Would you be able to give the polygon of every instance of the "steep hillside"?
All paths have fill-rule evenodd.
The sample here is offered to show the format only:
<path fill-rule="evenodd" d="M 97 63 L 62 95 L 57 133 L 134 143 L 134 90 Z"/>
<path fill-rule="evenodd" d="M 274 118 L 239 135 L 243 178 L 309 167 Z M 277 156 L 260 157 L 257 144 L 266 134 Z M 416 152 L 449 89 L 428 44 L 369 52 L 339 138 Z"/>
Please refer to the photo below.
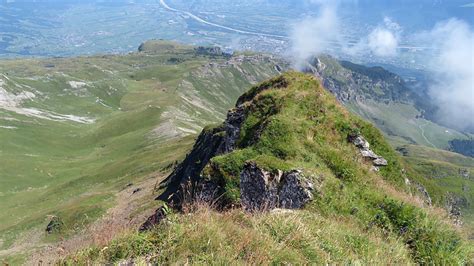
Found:
<path fill-rule="evenodd" d="M 345 110 L 330 93 L 325 90 L 317 79 L 308 75 L 291 72 L 253 87 L 239 98 L 236 107 L 230 110 L 224 123 L 218 126 L 204 128 L 192 150 L 162 184 L 159 195 L 164 204 L 141 228 L 146 232 L 129 234 L 110 243 L 106 246 L 93 247 L 68 258 L 65 262 L 80 263 L 133 262 L 176 263 L 248 263 L 252 264 L 271 263 L 300 264 L 311 263 L 414 264 L 464 264 L 472 259 L 471 249 L 449 221 L 445 213 L 434 207 L 416 186 L 418 174 L 403 162 L 376 128 Z"/>
<path fill-rule="evenodd" d="M 72 58 L 8 60 L 0 61 L 0 156 L 0 208 L 5 211 L 0 213 L 0 259 L 7 258 L 10 263 L 20 263 L 31 253 L 38 253 L 40 258 L 55 258 L 91 244 L 103 244 L 116 234 L 139 226 L 161 202 L 152 202 L 154 185 L 173 169 L 159 198 L 180 209 L 180 189 L 188 176 L 195 182 L 204 175 L 218 177 L 218 191 L 224 195 L 218 205 L 223 208 L 240 202 L 238 176 L 242 166 L 237 164 L 250 159 L 267 167 L 276 167 L 287 174 L 298 167 L 317 176 L 341 174 L 355 175 L 343 159 L 337 169 L 331 171 L 328 160 L 351 154 L 333 140 L 345 138 L 334 134 L 334 128 L 345 127 L 347 116 L 362 128 L 371 127 L 346 112 L 325 92 L 320 115 L 293 108 L 294 115 L 282 112 L 273 96 L 246 111 L 232 112 L 235 121 L 230 130 L 225 126 L 211 127 L 205 125 L 220 122 L 238 97 L 251 85 L 274 76 L 288 68 L 288 63 L 274 56 L 250 53 L 229 55 L 214 47 L 193 47 L 166 41 L 150 41 L 141 45 L 136 53 Z M 381 68 L 369 68 L 321 56 L 311 69 L 346 108 L 374 123 L 402 156 L 402 167 L 409 172 L 404 179 L 390 171 L 389 178 L 395 186 L 423 197 L 425 201 L 447 208 L 458 222 L 460 212 L 466 228 L 474 235 L 473 183 L 474 159 L 431 147 L 446 148 L 453 139 L 467 139 L 465 135 L 438 125 L 425 116 L 423 102 L 407 88 L 399 77 Z M 234 218 L 243 214 L 238 210 L 222 214 L 204 210 L 196 214 L 204 220 L 222 219 L 226 226 L 240 226 Z M 282 81 L 257 87 L 271 90 L 274 85 L 296 93 L 303 100 L 308 91 L 292 88 L 306 79 L 290 74 L 289 79 L 300 80 L 292 85 Z M 277 144 L 272 138 L 261 144 L 260 138 L 263 128 L 276 122 Z M 320 256 L 338 257 L 340 262 L 348 255 L 351 261 L 361 258 L 358 250 L 353 253 L 323 251 Z M 273 215 L 261 217 L 247 217 L 254 226 L 246 232 L 253 235 Z M 343 233 L 353 230 L 365 235 L 363 227 L 352 225 L 339 225 L 327 229 Z M 301 128 L 300 122 L 312 129 L 301 143 L 301 133 L 280 130 Z M 204 131 L 197 140 L 196 147 L 181 165 L 176 165 L 184 156 L 204 126 Z M 307 219 L 319 219 L 324 226 L 332 222 L 332 216 L 318 218 L 310 210 Z M 251 102 L 255 94 L 248 93 L 240 98 L 239 104 Z M 238 139 L 222 144 L 222 140 L 229 130 Z M 319 127 L 312 128 L 303 117 L 318 119 Z M 321 152 L 310 145 L 326 143 L 327 150 Z M 284 103 L 301 104 L 292 98 L 278 97 Z M 286 218 L 302 221 L 301 212 Z M 381 261 L 378 251 L 366 257 Z M 176 214 L 177 221 L 189 223 L 188 219 Z M 290 157 L 281 159 L 286 148 Z M 269 123 L 284 114 L 285 119 Z M 312 103 L 306 103 L 308 109 L 314 108 Z M 411 261 L 405 249 L 405 259 Z M 329 119 L 338 125 L 327 124 Z M 288 139 L 279 141 L 284 134 Z M 313 180 L 314 187 L 321 185 Z M 197 223 L 198 228 L 207 226 Z"/>
<path fill-rule="evenodd" d="M 420 173 L 421 176 L 425 177 L 422 182 L 429 192 L 430 196 L 434 200 L 438 201 L 440 206 L 444 206 L 448 210 L 459 215 L 465 228 L 469 233 L 471 239 L 474 239 L 474 158 L 470 157 L 466 157 L 456 153 L 441 150 L 418 145 L 410 145 L 398 143 L 397 149 L 402 156 L 404 160 Z"/>
<path fill-rule="evenodd" d="M 229 55 L 163 41 L 152 41 L 142 45 L 139 52 L 126 55 L 111 55 L 69 58 L 9 60 L 0 61 L 0 210 L 0 257 L 13 256 L 19 261 L 36 247 L 72 236 L 100 217 L 120 200 L 132 200 L 143 192 L 117 199 L 116 194 L 129 184 L 134 188 L 149 176 L 157 177 L 176 161 L 181 159 L 192 144 L 194 135 L 198 133 L 209 123 L 221 121 L 237 97 L 250 85 L 279 73 L 275 66 L 282 63 L 271 56 L 261 55 Z M 62 228 L 51 234 L 45 234 L 45 228 L 54 215 L 62 220 Z M 142 211 L 147 211 L 146 206 L 142 206 Z"/>
<path fill-rule="evenodd" d="M 371 122 L 382 131 L 391 144 L 404 158 L 409 165 L 418 171 L 422 177 L 418 181 L 427 191 L 431 198 L 454 213 L 460 214 L 474 237 L 474 200 L 472 194 L 472 190 L 474 183 L 474 158 L 447 151 L 451 150 L 468 155 L 472 137 L 469 133 L 459 132 L 454 129 L 444 127 L 436 122 L 435 109 L 428 99 L 424 98 L 413 92 L 401 77 L 380 67 L 368 67 L 343 61 L 338 61 L 328 56 L 322 56 L 315 59 L 308 68 L 309 72 L 322 79 L 325 87 L 335 95 L 338 100 L 354 113 Z"/>
<path fill-rule="evenodd" d="M 450 141 L 457 139 L 469 139 L 470 135 L 444 126 L 436 122 L 435 108 L 429 100 L 416 94 L 405 83 L 401 77 L 380 67 L 368 67 L 344 61 L 339 61 L 329 56 L 322 56 L 314 59 L 310 66 L 308 66 L 308 71 L 322 78 L 325 87 L 335 95 L 339 101 L 352 111 L 372 122 L 392 139 L 402 140 L 408 144 L 417 144 L 439 149 L 448 149 L 452 148 Z"/>

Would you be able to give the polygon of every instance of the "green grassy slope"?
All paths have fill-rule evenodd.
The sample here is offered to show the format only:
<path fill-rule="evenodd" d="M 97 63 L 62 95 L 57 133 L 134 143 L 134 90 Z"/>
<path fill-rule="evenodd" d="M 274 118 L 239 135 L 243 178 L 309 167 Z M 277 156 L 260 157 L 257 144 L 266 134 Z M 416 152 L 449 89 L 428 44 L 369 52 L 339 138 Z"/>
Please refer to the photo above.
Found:
<path fill-rule="evenodd" d="M 148 42 L 142 52 L 129 54 L 71 58 L 9 60 L 0 61 L 0 207 L 0 257 L 23 252 L 25 248 L 17 250 L 25 232 L 34 232 L 38 241 L 25 249 L 31 251 L 36 244 L 55 239 L 43 234 L 50 215 L 60 216 L 65 221 L 65 229 L 56 238 L 66 237 L 79 231 L 87 224 L 101 216 L 107 208 L 113 206 L 115 193 L 130 182 L 136 182 L 181 158 L 192 143 L 192 137 L 210 122 L 221 120 L 236 97 L 251 84 L 278 74 L 274 67 L 277 62 L 270 57 L 261 55 L 237 56 L 230 58 L 219 56 L 207 56 L 196 54 L 193 47 L 160 41 Z"/>
<path fill-rule="evenodd" d="M 406 178 L 417 178 L 418 174 L 403 161 L 375 127 L 352 114 L 342 107 L 330 93 L 326 91 L 314 77 L 299 73 L 291 72 L 252 88 L 239 99 L 245 114 L 235 151 L 211 158 L 202 172 L 200 178 L 219 184 L 224 193 L 217 198 L 232 206 L 240 206 L 240 174 L 247 162 L 254 162 L 260 167 L 271 172 L 301 169 L 305 176 L 315 184 L 315 199 L 302 210 L 280 211 L 252 215 L 236 209 L 219 213 L 202 206 L 184 206 L 184 215 L 179 213 L 171 214 L 169 221 L 162 223 L 149 233 L 130 233 L 106 246 L 92 247 L 68 258 L 65 262 L 84 264 L 128 261 L 173 264 L 192 263 L 297 264 L 319 263 L 348 264 L 459 264 L 471 262 L 472 248 L 436 208 L 428 208 L 412 195 L 412 187 L 406 184 Z M 372 164 L 364 160 L 347 137 L 352 134 L 360 134 L 366 138 L 374 152 L 388 160 L 388 166 L 380 168 L 380 172 L 371 170 Z M 226 133 L 207 128 L 202 133 L 220 135 Z M 202 158 L 194 158 L 188 164 L 198 164 Z M 206 147 L 194 146 L 199 149 Z"/>
<path fill-rule="evenodd" d="M 463 203 L 461 208 L 465 230 L 469 232 L 470 238 L 474 237 L 474 200 L 474 159 L 455 153 L 426 147 L 418 145 L 409 145 L 394 141 L 396 149 L 403 155 L 403 159 L 425 178 L 421 181 L 426 185 L 430 192 L 433 199 L 437 201 L 442 206 L 446 204 L 447 197 L 450 195 L 456 195 Z"/>
<path fill-rule="evenodd" d="M 465 133 L 437 124 L 435 120 L 435 109 L 428 100 L 423 98 L 412 92 L 400 77 L 379 67 L 367 67 L 337 60 L 329 56 L 322 56 L 313 63 L 314 67 L 313 72 L 322 77 L 326 85 L 350 111 L 371 122 L 382 131 L 391 144 L 402 154 L 407 153 L 405 157 L 408 164 L 420 173 L 420 177 L 417 181 L 427 188 L 433 200 L 442 206 L 446 205 L 448 191 L 466 203 L 461 205 L 463 217 L 472 234 L 474 234 L 473 221 L 473 205 L 472 178 L 465 178 L 460 175 L 460 171 L 464 169 L 472 171 L 474 167 L 474 159 L 446 151 L 450 146 L 450 141 L 457 139 L 467 139 L 472 138 L 471 134 Z"/>

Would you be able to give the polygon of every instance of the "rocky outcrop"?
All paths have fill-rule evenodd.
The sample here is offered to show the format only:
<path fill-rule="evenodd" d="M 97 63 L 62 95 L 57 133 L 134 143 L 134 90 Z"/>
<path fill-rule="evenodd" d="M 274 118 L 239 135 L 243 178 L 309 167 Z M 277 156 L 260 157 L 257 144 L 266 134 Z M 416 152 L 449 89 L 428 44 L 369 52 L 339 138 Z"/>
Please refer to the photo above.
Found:
<path fill-rule="evenodd" d="M 370 145 L 368 141 L 363 137 L 360 135 L 349 135 L 349 142 L 353 143 L 359 150 L 361 155 L 365 158 L 371 161 L 373 165 L 373 170 L 379 171 L 379 167 L 387 166 L 388 164 L 387 160 L 382 157 L 378 155 L 370 149 Z"/>
<path fill-rule="evenodd" d="M 469 169 L 464 168 L 460 168 L 462 169 L 459 169 L 459 173 L 461 177 L 466 179 L 470 179 L 470 173 Z"/>
<path fill-rule="evenodd" d="M 463 226 L 461 208 L 463 207 L 467 207 L 468 203 L 466 199 L 462 197 L 460 197 L 452 193 L 448 193 L 446 199 L 446 208 L 448 212 L 449 216 L 455 225 L 459 226 Z"/>
<path fill-rule="evenodd" d="M 200 174 L 211 158 L 220 154 L 220 152 L 224 150 L 223 145 L 225 136 L 224 134 L 225 130 L 223 126 L 209 129 L 204 129 L 197 139 L 192 151 L 186 157 L 162 183 L 160 188 L 165 188 L 165 191 L 156 199 L 168 202 L 170 205 L 178 207 L 185 196 L 183 193 L 185 188 L 188 189 L 190 185 L 197 184 L 200 179 Z"/>
<path fill-rule="evenodd" d="M 246 112 L 243 106 L 241 105 L 229 111 L 226 119 L 223 125 L 214 128 L 204 129 L 198 138 L 190 154 L 188 154 L 183 162 L 179 164 L 169 176 L 163 182 L 161 187 L 167 189 L 156 199 L 165 201 L 169 203 L 173 206 L 179 206 L 184 198 L 183 190 L 187 190 L 186 193 L 203 193 L 199 187 L 204 185 L 209 186 L 209 184 L 202 184 L 201 172 L 213 157 L 231 152 L 236 148 L 237 141 L 240 136 L 240 129 L 242 124 L 245 119 Z"/>
<path fill-rule="evenodd" d="M 268 172 L 260 168 L 254 163 L 247 163 L 244 168 L 240 176 L 241 204 L 247 210 L 262 210 L 266 209 L 270 210 L 276 208 L 278 204 L 278 186 L 283 174 L 281 171 L 273 172 Z"/>
<path fill-rule="evenodd" d="M 141 225 L 141 226 L 139 229 L 140 232 L 146 231 L 151 229 L 162 222 L 162 221 L 166 219 L 167 215 L 166 208 L 167 207 L 163 206 L 158 209 L 157 209 L 153 215 L 149 217 L 145 223 Z"/>
<path fill-rule="evenodd" d="M 244 209 L 251 211 L 258 211 L 271 210 L 277 208 L 296 209 L 304 207 L 304 205 L 313 199 L 313 184 L 304 177 L 300 171 L 296 170 L 285 172 L 278 170 L 273 172 L 267 171 L 258 166 L 254 162 L 250 162 L 245 165 L 240 177 L 241 203 Z"/>
<path fill-rule="evenodd" d="M 52 216 L 50 221 L 47 226 L 45 230 L 48 234 L 56 233 L 61 231 L 63 229 L 64 225 L 64 224 L 61 218 L 57 216 Z"/>
<path fill-rule="evenodd" d="M 313 199 L 314 185 L 307 179 L 302 175 L 301 171 L 297 170 L 293 170 L 284 174 L 281 183 L 282 184 L 279 193 L 279 207 L 287 209 L 299 209 L 304 207 L 304 205 Z"/>
<path fill-rule="evenodd" d="M 423 199 L 424 203 L 428 205 L 428 206 L 432 206 L 432 199 L 425 187 L 421 184 L 415 181 L 411 181 L 406 177 L 406 173 L 405 169 L 402 169 L 402 174 L 404 175 L 405 185 L 406 185 L 410 188 L 415 188 L 417 192 L 414 193 L 418 195 Z"/>
<path fill-rule="evenodd" d="M 279 77 L 258 87 L 255 87 L 247 93 L 241 96 L 237 102 L 236 107 L 228 112 L 226 120 L 222 125 L 217 127 L 204 129 L 197 139 L 192 151 L 188 154 L 182 163 L 178 164 L 172 172 L 161 184 L 160 188 L 165 190 L 162 194 L 155 199 L 166 202 L 175 209 L 180 209 L 186 200 L 205 202 L 218 205 L 217 199 L 225 192 L 223 188 L 211 180 L 205 180 L 202 176 L 203 171 L 213 157 L 229 153 L 237 149 L 242 124 L 245 120 L 248 111 L 247 102 L 252 100 L 255 95 L 267 89 L 284 87 L 288 84 L 283 77 Z M 148 219 L 148 220 L 142 227 L 144 231 L 163 217 L 159 208 L 155 214 Z M 295 205 L 300 203 L 285 203 L 285 206 Z M 205 50 L 197 48 L 201 51 Z"/>
<path fill-rule="evenodd" d="M 421 195 L 424 201 L 428 206 L 432 206 L 432 200 L 428 192 L 425 187 L 417 182 L 413 182 L 415 187 Z"/>
<path fill-rule="evenodd" d="M 401 77 L 380 67 L 368 67 L 351 63 L 346 61 L 339 61 L 332 57 L 325 55 L 313 58 L 306 67 L 305 72 L 311 73 L 322 80 L 323 85 L 342 103 L 354 101 L 361 101 L 368 100 L 406 102 L 418 99 L 418 96 L 412 92 L 410 90 Z"/>
<path fill-rule="evenodd" d="M 243 105 L 239 105 L 239 106 L 233 109 L 228 112 L 227 118 L 224 124 L 225 137 L 223 139 L 223 143 L 217 153 L 222 154 L 228 153 L 236 149 L 236 143 L 240 136 L 240 132 L 242 124 L 245 119 L 245 110 Z"/>

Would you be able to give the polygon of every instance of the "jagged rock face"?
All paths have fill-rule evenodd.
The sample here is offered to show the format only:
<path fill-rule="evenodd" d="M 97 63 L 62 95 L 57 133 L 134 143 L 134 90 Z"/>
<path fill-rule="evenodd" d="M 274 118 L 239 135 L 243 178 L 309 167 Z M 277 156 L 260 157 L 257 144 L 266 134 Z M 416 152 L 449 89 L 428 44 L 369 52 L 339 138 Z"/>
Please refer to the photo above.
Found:
<path fill-rule="evenodd" d="M 237 140 L 240 136 L 240 129 L 242 124 L 245 119 L 245 108 L 241 105 L 228 112 L 227 118 L 222 126 L 209 130 L 203 130 L 196 142 L 190 154 L 187 155 L 185 159 L 171 174 L 161 185 L 167 189 L 157 199 L 168 202 L 173 205 L 180 205 L 184 197 L 181 193 L 185 186 L 197 187 L 201 185 L 201 172 L 213 157 L 231 152 L 236 149 Z M 188 187 L 187 189 L 195 190 Z"/>
<path fill-rule="evenodd" d="M 278 185 L 283 174 L 281 171 L 274 173 L 268 172 L 260 168 L 254 163 L 247 163 L 245 166 L 240 176 L 241 204 L 247 210 L 270 210 L 276 208 L 278 204 Z"/>
<path fill-rule="evenodd" d="M 409 101 L 411 97 L 416 96 L 407 87 L 401 77 L 394 74 L 379 67 L 367 67 L 350 63 L 346 61 L 339 61 L 328 56 L 324 56 L 320 58 L 314 58 L 307 67 L 306 72 L 311 73 L 321 79 L 324 85 L 340 102 L 344 103 L 352 101 L 359 101 L 367 99 L 372 99 L 380 101 L 390 100 L 391 101 Z M 375 95 L 372 91 L 380 91 L 383 93 Z"/>
<path fill-rule="evenodd" d="M 281 183 L 283 183 L 280 190 L 279 194 L 279 198 L 280 208 L 291 209 L 298 209 L 303 208 L 305 204 L 313 199 L 313 193 L 314 189 L 313 184 L 303 177 L 301 172 L 297 170 L 289 172 L 285 174 L 283 179 Z"/>
<path fill-rule="evenodd" d="M 240 176 L 241 204 L 247 211 L 258 211 L 271 210 L 276 208 L 297 209 L 304 207 L 304 205 L 313 199 L 313 187 L 312 183 L 305 179 L 300 171 L 296 170 L 288 172 L 283 172 L 279 170 L 275 172 L 269 172 L 259 167 L 254 162 L 248 162 L 245 166 Z"/>
<path fill-rule="evenodd" d="M 223 139 L 223 143 L 218 153 L 222 154 L 228 153 L 236 149 L 236 143 L 240 136 L 241 126 L 245 119 L 245 111 L 244 106 L 240 105 L 233 109 L 228 112 L 227 118 L 224 124 L 225 132 L 225 136 Z"/>
<path fill-rule="evenodd" d="M 459 172 L 460 176 L 466 179 L 470 179 L 470 173 L 469 169 L 464 168 L 460 168 L 462 169 L 459 169 Z"/>
<path fill-rule="evenodd" d="M 369 159 L 367 160 L 371 160 L 374 168 L 373 169 L 378 171 L 380 167 L 385 166 L 389 165 L 388 164 L 387 160 L 382 157 L 378 155 L 370 149 L 370 145 L 367 140 L 363 137 L 359 135 L 350 135 L 349 137 L 349 141 L 355 145 L 359 150 L 362 156 L 363 157 Z"/>
<path fill-rule="evenodd" d="M 203 130 L 203 131 L 198 138 L 191 152 L 186 157 L 184 161 L 176 167 L 174 171 L 163 181 L 162 186 L 167 189 L 156 199 L 170 203 L 172 205 L 180 205 L 184 197 L 182 191 L 185 186 L 197 183 L 200 179 L 200 174 L 211 158 L 219 154 L 223 150 L 224 136 L 222 133 L 225 128 L 220 127 L 209 130 Z"/>

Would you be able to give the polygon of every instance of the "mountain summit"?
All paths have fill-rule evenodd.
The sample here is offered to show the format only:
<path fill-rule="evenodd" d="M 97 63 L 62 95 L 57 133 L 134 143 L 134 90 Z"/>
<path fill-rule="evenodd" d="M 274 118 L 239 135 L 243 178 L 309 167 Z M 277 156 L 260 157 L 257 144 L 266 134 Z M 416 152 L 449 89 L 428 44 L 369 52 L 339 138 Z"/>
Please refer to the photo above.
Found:
<path fill-rule="evenodd" d="M 257 225 L 252 234 L 273 238 L 278 243 L 290 246 L 296 257 L 270 258 L 278 262 L 300 262 L 321 261 L 346 262 L 362 261 L 366 263 L 464 263 L 469 256 L 461 238 L 440 214 L 432 210 L 430 198 L 419 199 L 423 196 L 412 181 L 418 174 L 406 167 L 376 128 L 348 112 L 336 101 L 335 97 L 323 88 L 317 78 L 302 73 L 290 72 L 252 88 L 238 99 L 236 106 L 230 110 L 224 123 L 218 126 L 205 128 L 198 138 L 193 149 L 162 184 L 162 191 L 158 199 L 168 203 L 156 211 L 142 227 L 142 231 L 151 230 L 152 234 L 158 232 L 175 235 L 163 221 L 167 220 L 173 222 L 177 214 L 171 214 L 169 205 L 179 213 L 196 210 L 195 205 L 208 205 L 227 216 L 237 212 L 247 213 L 239 221 L 233 220 L 229 223 L 247 223 L 253 213 L 290 213 L 294 217 L 311 217 L 316 220 L 329 219 L 337 227 L 349 224 L 355 232 L 362 232 L 356 238 L 342 229 L 334 239 L 319 243 L 317 234 L 328 234 L 329 230 L 327 223 L 316 229 L 310 220 L 300 221 L 303 229 L 295 229 L 285 233 L 285 229 L 275 229 L 265 232 Z M 242 262 L 257 263 L 251 256 L 258 250 L 247 249 L 239 250 L 236 243 L 226 248 L 235 250 Z M 211 234 L 233 234 L 222 228 L 214 228 L 206 218 L 200 217 L 214 230 Z M 283 217 L 277 215 L 258 223 L 285 223 Z M 302 243 L 285 243 L 292 234 L 302 234 Z M 194 262 L 202 261 L 198 251 L 187 258 Z M 205 253 L 222 257 L 221 251 L 210 248 Z M 189 212 L 190 216 L 203 215 L 199 210 Z M 195 236 L 183 234 L 190 241 L 196 241 Z M 157 262 L 173 262 L 160 257 Z M 219 258 L 227 262 L 236 261 L 229 258 Z"/>

